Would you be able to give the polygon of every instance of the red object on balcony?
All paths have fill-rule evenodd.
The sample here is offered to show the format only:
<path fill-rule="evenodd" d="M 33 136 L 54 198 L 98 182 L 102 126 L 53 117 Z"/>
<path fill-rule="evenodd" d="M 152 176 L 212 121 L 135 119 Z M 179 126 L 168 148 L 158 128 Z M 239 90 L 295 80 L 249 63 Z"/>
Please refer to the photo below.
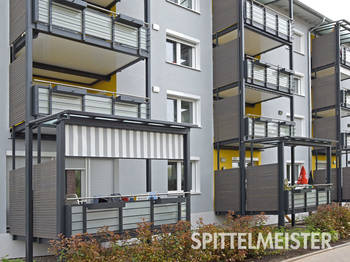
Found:
<path fill-rule="evenodd" d="M 299 177 L 297 183 L 298 184 L 308 184 L 308 180 L 306 176 L 306 172 L 304 166 L 302 166 Z"/>

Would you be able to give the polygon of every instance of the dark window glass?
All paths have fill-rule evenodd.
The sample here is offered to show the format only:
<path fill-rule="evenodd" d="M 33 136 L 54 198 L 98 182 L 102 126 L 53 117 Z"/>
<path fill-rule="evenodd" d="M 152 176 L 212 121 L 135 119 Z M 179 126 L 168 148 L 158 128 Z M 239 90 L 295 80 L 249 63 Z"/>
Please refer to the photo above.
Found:
<path fill-rule="evenodd" d="M 193 47 L 187 45 L 181 44 L 181 60 L 180 64 L 186 66 L 193 67 Z"/>
<path fill-rule="evenodd" d="M 175 162 L 168 162 L 168 191 L 177 191 L 177 163 Z"/>
<path fill-rule="evenodd" d="M 177 63 L 176 54 L 176 42 L 175 42 L 171 40 L 167 40 L 166 43 L 166 58 L 168 62 Z"/>

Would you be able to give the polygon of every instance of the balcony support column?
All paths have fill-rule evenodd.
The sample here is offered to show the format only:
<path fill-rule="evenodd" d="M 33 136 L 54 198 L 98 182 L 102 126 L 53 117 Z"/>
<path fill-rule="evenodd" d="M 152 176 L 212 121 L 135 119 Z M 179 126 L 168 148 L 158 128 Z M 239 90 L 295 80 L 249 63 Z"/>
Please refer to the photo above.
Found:
<path fill-rule="evenodd" d="M 278 197 L 279 201 L 278 208 L 278 226 L 282 228 L 285 224 L 284 218 L 285 214 L 285 202 L 284 181 L 284 146 L 285 146 L 283 141 L 282 141 L 278 143 L 278 189 Z"/>
<path fill-rule="evenodd" d="M 66 192 L 65 185 L 66 181 L 65 174 L 65 124 L 62 120 L 57 124 L 56 131 L 56 159 L 57 163 L 56 172 L 56 208 L 57 206 L 56 213 L 57 218 L 56 227 L 57 234 L 64 233 L 65 231 L 65 196 Z"/>
<path fill-rule="evenodd" d="M 32 0 L 26 0 L 26 32 L 25 36 L 26 54 L 26 75 L 25 79 L 26 83 L 25 87 L 25 106 L 26 110 L 25 115 L 25 222 L 26 244 L 26 261 L 33 262 L 33 179 L 32 175 L 33 167 L 33 134 L 32 127 L 28 124 L 32 119 L 32 89 L 32 74 L 33 76 L 32 65 L 33 58 L 32 49 L 33 34 L 32 21 Z"/>
<path fill-rule="evenodd" d="M 148 102 L 147 100 L 146 117 L 147 119 L 151 119 L 151 95 L 152 91 L 151 68 L 152 64 L 151 63 L 151 38 L 150 36 L 151 32 L 150 28 L 151 20 L 151 11 L 150 0 L 144 0 L 144 21 L 148 24 L 147 35 L 147 46 L 148 54 L 149 54 L 145 61 L 145 81 L 146 89 L 145 91 Z M 146 189 L 147 193 L 152 191 L 152 162 L 149 158 L 146 161 Z"/>
<path fill-rule="evenodd" d="M 327 163 L 326 172 L 326 183 L 329 184 L 331 183 L 331 147 L 327 147 L 326 152 Z M 327 193 L 327 203 L 328 205 L 331 201 L 332 200 L 328 192 Z"/>
<path fill-rule="evenodd" d="M 239 101 L 240 105 L 239 110 L 240 118 L 239 143 L 239 147 L 240 153 L 239 151 L 240 160 L 239 158 L 240 176 L 240 210 L 241 215 L 246 215 L 246 180 L 245 155 L 246 151 L 245 136 L 246 135 L 245 130 L 245 120 L 244 122 L 245 114 L 245 71 L 244 67 L 245 63 L 245 42 L 244 37 L 245 39 L 244 10 L 245 10 L 244 6 L 245 0 L 239 0 L 239 24 L 238 29 L 239 33 L 239 83 L 240 81 L 239 88 L 239 94 L 240 98 Z"/>
<path fill-rule="evenodd" d="M 293 145 L 291 148 L 291 185 L 294 186 L 295 184 L 295 152 L 295 148 Z M 291 217 L 292 219 L 292 227 L 296 226 L 295 225 L 295 211 L 294 194 L 291 195 L 292 207 Z"/>
<path fill-rule="evenodd" d="M 183 151 L 184 175 L 184 188 L 186 200 L 186 220 L 190 222 L 191 220 L 191 202 L 192 172 L 190 162 L 190 133 L 188 130 L 188 134 L 183 135 Z"/>

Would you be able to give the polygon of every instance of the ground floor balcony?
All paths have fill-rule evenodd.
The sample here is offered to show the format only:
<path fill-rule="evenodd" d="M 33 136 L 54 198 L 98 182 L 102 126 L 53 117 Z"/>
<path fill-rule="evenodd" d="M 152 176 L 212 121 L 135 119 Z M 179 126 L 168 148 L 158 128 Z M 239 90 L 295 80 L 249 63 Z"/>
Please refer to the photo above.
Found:
<path fill-rule="evenodd" d="M 107 196 L 95 198 L 77 198 L 73 197 L 67 198 L 65 207 L 66 213 L 66 236 L 85 233 L 96 234 L 102 227 L 108 227 L 108 229 L 122 234 L 127 231 L 131 233 L 135 231 L 140 223 L 151 223 L 154 228 L 159 228 L 163 225 L 175 224 L 180 221 L 186 221 L 186 199 L 184 194 L 170 194 L 169 195 L 161 194 L 128 195 L 124 196 Z"/>
<path fill-rule="evenodd" d="M 134 232 L 140 223 L 149 221 L 154 229 L 166 224 L 174 224 L 181 220 L 190 221 L 191 207 L 192 170 L 190 166 L 190 130 L 193 125 L 126 117 L 114 117 L 101 115 L 97 118 L 85 112 L 71 111 L 64 111 L 53 115 L 43 116 L 30 122 L 29 144 L 33 144 L 33 134 L 39 128 L 50 130 L 50 138 L 46 135 L 36 140 L 38 148 L 38 155 L 41 154 L 41 148 L 46 139 L 55 141 L 56 151 L 50 159 L 38 157 L 37 162 L 32 167 L 17 167 L 15 150 L 13 150 L 13 169 L 9 172 L 8 231 L 15 239 L 25 236 L 26 215 L 33 216 L 33 237 L 39 240 L 55 239 L 61 233 L 69 236 L 81 233 L 95 233 L 104 226 L 117 233 Z M 180 190 L 170 193 L 167 183 L 169 161 L 181 163 L 183 169 L 182 174 L 183 184 Z M 25 195 L 26 189 L 30 184 L 32 180 L 33 190 L 31 196 Z M 23 133 L 13 133 L 13 149 L 16 145 L 16 137 Z M 25 201 L 26 197 L 32 198 L 32 207 Z M 33 158 L 32 147 L 28 154 L 29 159 Z M 152 175 L 163 182 L 153 181 Z M 152 191 L 155 184 L 159 191 Z M 33 180 L 28 178 L 28 172 Z"/>

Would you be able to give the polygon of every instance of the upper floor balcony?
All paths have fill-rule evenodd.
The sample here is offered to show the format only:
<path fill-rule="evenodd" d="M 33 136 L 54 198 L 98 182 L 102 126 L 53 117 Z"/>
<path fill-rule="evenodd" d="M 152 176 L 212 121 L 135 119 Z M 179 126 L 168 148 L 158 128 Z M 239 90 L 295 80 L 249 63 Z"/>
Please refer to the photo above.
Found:
<path fill-rule="evenodd" d="M 39 33 L 35 38 L 34 45 L 38 42 L 45 41 L 45 44 L 54 44 L 55 40 L 52 36 L 57 36 L 104 48 L 131 55 L 145 57 L 148 53 L 148 30 L 147 26 L 143 20 L 131 17 L 103 8 L 92 1 L 87 2 L 82 0 L 80 1 L 52 0 L 34 0 L 32 7 L 33 16 L 32 20 L 34 29 Z M 26 10 L 25 1 L 15 0 L 10 3 L 11 14 L 10 39 L 12 43 L 18 39 L 25 30 L 25 20 L 18 17 L 25 16 Z M 48 35 L 42 39 L 41 33 Z M 65 50 L 56 50 L 64 53 Z"/>
<path fill-rule="evenodd" d="M 243 9 L 244 36 L 245 53 L 251 56 L 256 56 L 283 45 L 290 45 L 292 42 L 292 28 L 293 24 L 291 18 L 273 9 L 269 6 L 264 5 L 258 1 L 250 0 L 245 0 L 244 3 Z M 213 1 L 213 34 L 214 44 L 221 45 L 237 39 L 238 35 L 238 30 L 240 19 L 240 13 L 241 11 L 239 5 L 240 0 L 230 0 L 226 1 Z"/>
<path fill-rule="evenodd" d="M 148 116 L 148 112 L 147 108 L 149 104 L 149 99 L 143 97 L 121 94 L 114 92 L 101 90 L 85 87 L 68 85 L 66 84 L 52 82 L 36 80 L 33 89 L 33 116 L 37 117 L 55 114 L 67 110 L 78 111 L 99 114 L 120 116 L 146 119 Z"/>

